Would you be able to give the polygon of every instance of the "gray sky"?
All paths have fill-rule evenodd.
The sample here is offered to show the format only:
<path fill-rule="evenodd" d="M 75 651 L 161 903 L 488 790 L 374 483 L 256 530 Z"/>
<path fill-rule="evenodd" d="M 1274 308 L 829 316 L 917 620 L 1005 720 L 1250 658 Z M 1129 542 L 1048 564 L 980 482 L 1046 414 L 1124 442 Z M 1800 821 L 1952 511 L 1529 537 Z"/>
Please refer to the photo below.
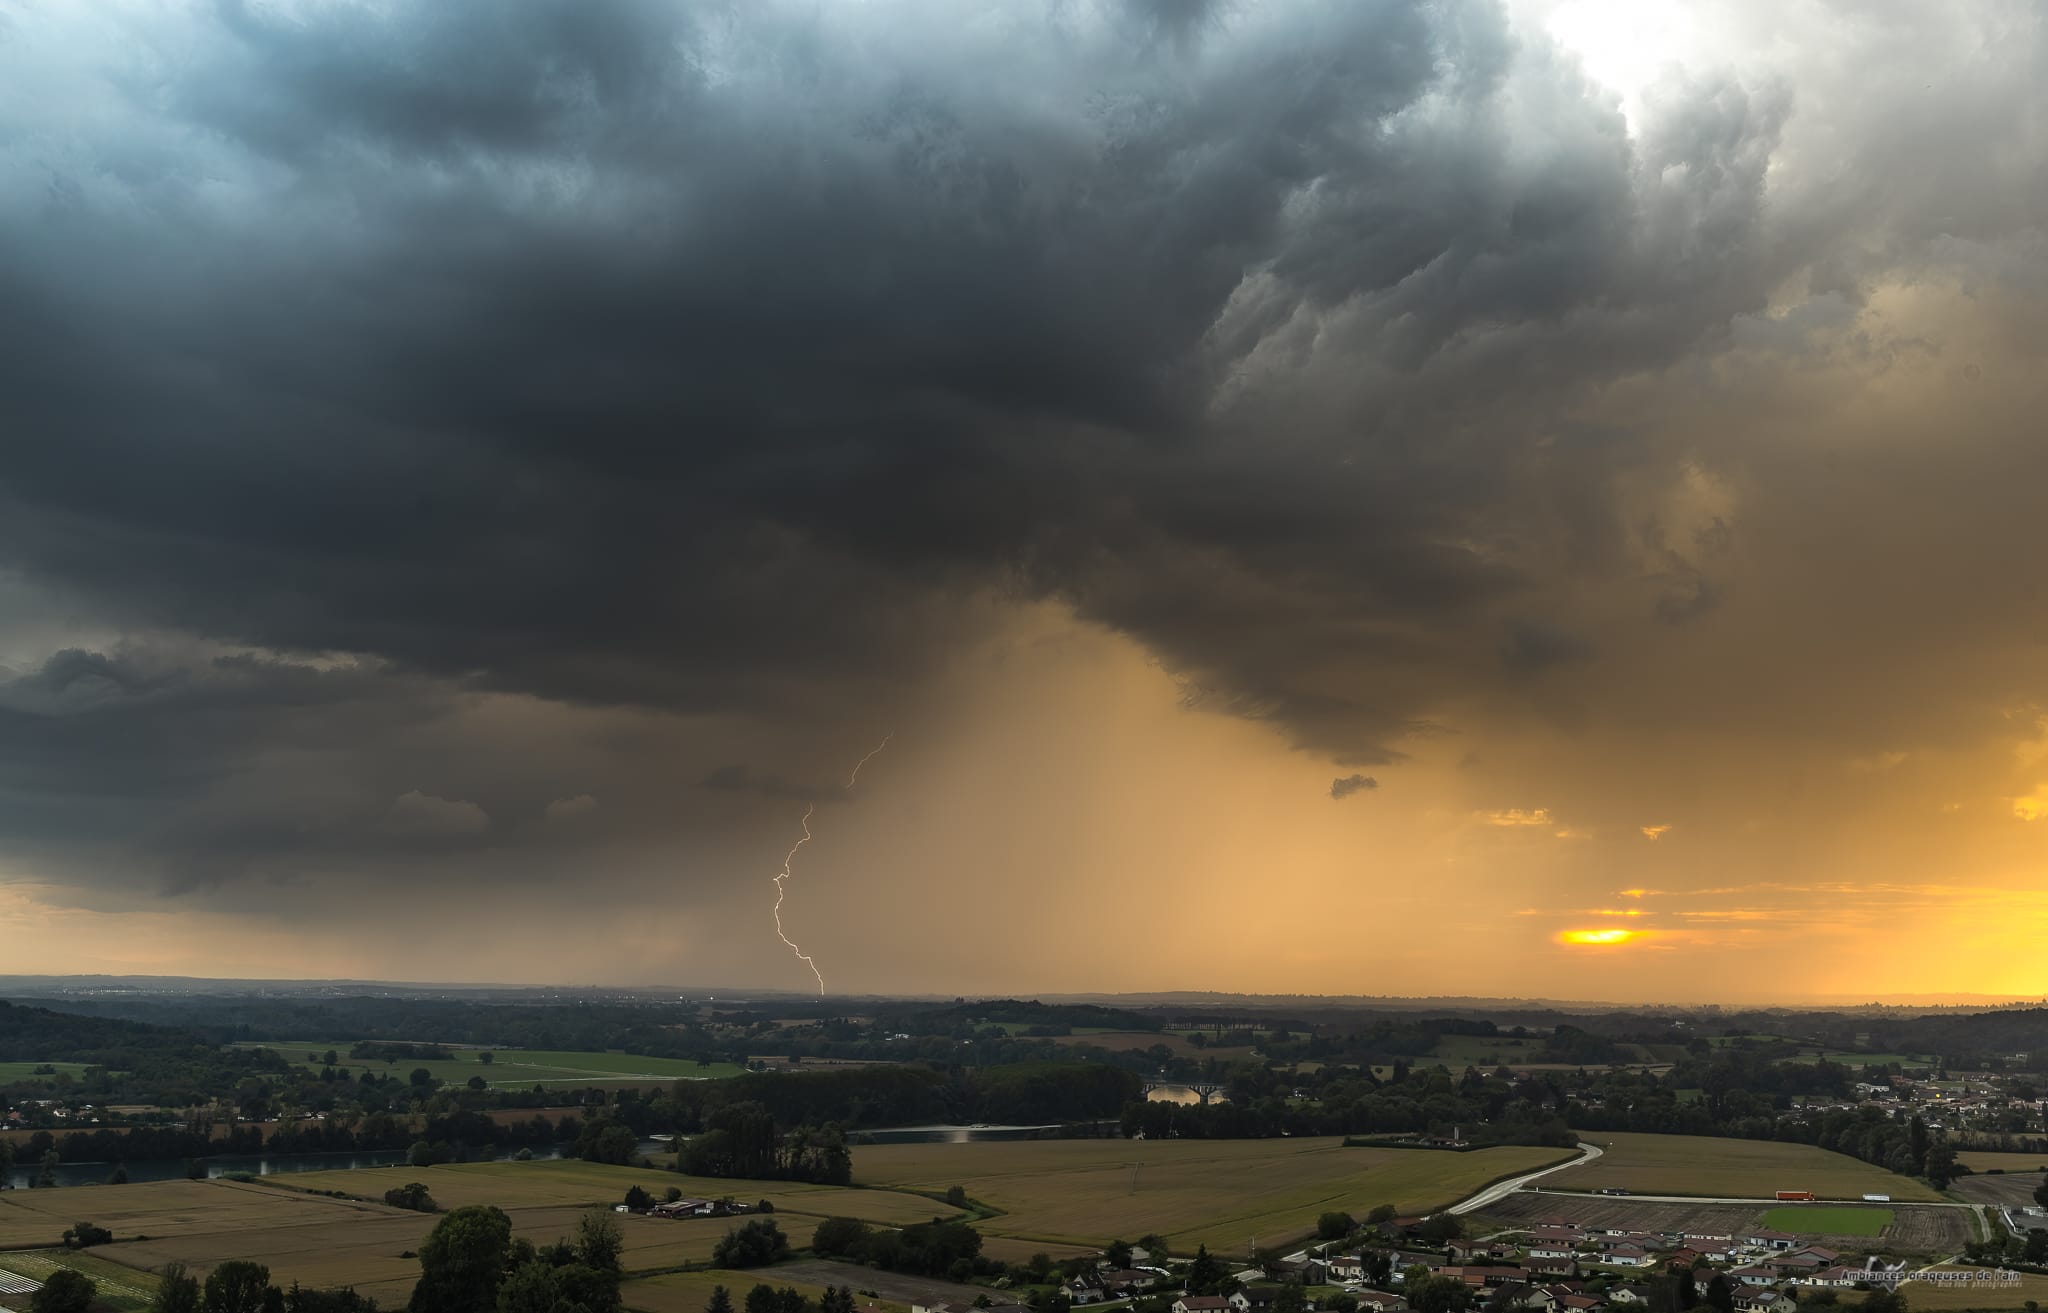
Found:
<path fill-rule="evenodd" d="M 2028 3 L 862 3 L 0 2 L 0 920 L 38 969 L 808 983 L 773 933 L 770 878 L 816 802 L 784 914 L 845 987 L 980 990 L 1192 987 L 1704 997 L 1799 942 L 1805 966 L 1769 988 L 1850 993 L 1881 967 L 1901 989 L 2048 992 L 2033 954 L 2048 810 L 2039 428 L 2048 136 L 2041 15 Z M 1451 913 L 1483 969 L 1393 927 Z M 1907 955 L 1929 926 L 1978 952 Z M 893 732 L 855 791 L 844 774 Z"/>

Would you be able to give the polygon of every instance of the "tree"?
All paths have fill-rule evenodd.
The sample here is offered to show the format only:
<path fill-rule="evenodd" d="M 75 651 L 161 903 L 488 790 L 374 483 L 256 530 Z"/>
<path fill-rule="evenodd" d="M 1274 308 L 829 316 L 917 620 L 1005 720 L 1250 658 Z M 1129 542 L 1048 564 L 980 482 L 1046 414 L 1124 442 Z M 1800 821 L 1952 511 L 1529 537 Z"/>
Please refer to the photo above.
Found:
<path fill-rule="evenodd" d="M 1350 1234 L 1355 1228 L 1356 1224 L 1350 1213 L 1339 1211 L 1323 1212 L 1318 1219 L 1317 1230 L 1318 1238 L 1325 1241 L 1339 1240 Z"/>
<path fill-rule="evenodd" d="M 415 1089 L 423 1090 L 429 1088 L 436 1082 L 429 1068 L 414 1068 L 409 1075 L 407 1083 Z"/>
<path fill-rule="evenodd" d="M 575 1244 L 576 1260 L 595 1271 L 619 1274 L 622 1270 L 623 1237 L 618 1223 L 610 1213 L 592 1212 L 584 1215 L 579 1222 Z"/>
<path fill-rule="evenodd" d="M 422 1274 L 407 1305 L 411 1313 L 493 1313 L 509 1260 L 511 1225 L 506 1213 L 493 1206 L 473 1205 L 456 1208 L 444 1216 L 420 1248 Z"/>
<path fill-rule="evenodd" d="M 1303 1287 L 1297 1282 L 1288 1282 L 1280 1288 L 1273 1301 L 1273 1313 L 1307 1313 L 1307 1301 Z"/>
<path fill-rule="evenodd" d="M 106 1183 L 110 1185 L 123 1185 L 129 1183 L 129 1177 L 124 1164 L 117 1163 L 114 1169 L 109 1176 Z"/>
<path fill-rule="evenodd" d="M 417 1182 L 412 1182 L 385 1192 L 384 1201 L 387 1205 L 419 1212 L 432 1213 L 440 1211 L 438 1205 L 432 1198 L 425 1184 Z"/>
<path fill-rule="evenodd" d="M 164 1269 L 152 1307 L 152 1313 L 201 1313 L 201 1288 L 198 1280 L 190 1276 L 182 1263 L 172 1263 Z"/>
<path fill-rule="evenodd" d="M 2024 1246 L 2023 1257 L 2025 1262 L 2038 1266 L 2048 1262 L 2048 1231 L 2037 1229 L 2030 1229 Z"/>
<path fill-rule="evenodd" d="M 745 1313 L 778 1313 L 778 1305 L 774 1288 L 763 1283 L 754 1286 L 749 1292 L 745 1300 Z"/>
<path fill-rule="evenodd" d="M 968 1207 L 969 1200 L 964 1185 L 953 1185 L 946 1190 L 945 1201 L 949 1206 L 961 1209 Z"/>
<path fill-rule="evenodd" d="M 1926 1157 L 1926 1177 L 1936 1190 L 1945 1190 L 1954 1178 L 1956 1164 L 1954 1147 L 1945 1140 L 1939 1140 L 1929 1146 Z"/>
<path fill-rule="evenodd" d="M 114 1237 L 111 1230 L 86 1221 L 79 1221 L 63 1233 L 63 1242 L 66 1248 L 84 1248 L 111 1242 Z"/>
<path fill-rule="evenodd" d="M 2048 1210 L 2048 1176 L 2044 1176 L 2041 1184 L 2037 1186 L 2033 1192 L 2033 1197 L 2037 1205 Z M 4 1159 L 0 1159 L 0 1167 L 4 1167 Z"/>
<path fill-rule="evenodd" d="M 494 1061 L 494 1055 L 493 1051 L 487 1049 L 480 1052 L 478 1056 L 478 1062 L 483 1065 L 492 1065 Z"/>
<path fill-rule="evenodd" d="M 857 1258 L 865 1247 L 870 1235 L 869 1225 L 860 1219 L 847 1217 L 833 1217 L 820 1222 L 814 1230 L 810 1247 L 819 1257 L 836 1258 Z"/>
<path fill-rule="evenodd" d="M 8 1187 L 9 1174 L 15 1160 L 15 1151 L 12 1143 L 8 1141 L 0 1141 L 0 1191 Z"/>
<path fill-rule="evenodd" d="M 266 1266 L 245 1260 L 231 1260 L 216 1267 L 207 1277 L 203 1289 L 203 1313 L 265 1313 L 268 1296 L 275 1293 L 269 1281 L 269 1271 Z"/>
<path fill-rule="evenodd" d="M 1732 1313 L 1734 1305 L 1733 1292 L 1725 1273 L 1717 1271 L 1710 1281 L 1704 1295 L 1704 1304 L 1720 1313 Z"/>
<path fill-rule="evenodd" d="M 855 1305 L 853 1294 L 849 1286 L 836 1287 L 828 1287 L 820 1300 L 820 1313 L 854 1313 Z"/>
<path fill-rule="evenodd" d="M 1208 1252 L 1205 1245 L 1200 1245 L 1189 1269 L 1187 1277 L 1187 1293 L 1198 1295 L 1212 1295 L 1227 1273 L 1222 1262 Z"/>
<path fill-rule="evenodd" d="M 97 1296 L 98 1288 L 95 1282 L 81 1273 L 65 1268 L 60 1268 L 48 1276 L 41 1288 L 34 1292 L 29 1301 L 29 1313 L 87 1313 Z"/>
<path fill-rule="evenodd" d="M 1410 1306 L 1417 1313 L 1456 1313 L 1469 1307 L 1470 1293 L 1464 1282 L 1458 1278 L 1423 1275 L 1419 1280 L 1412 1279 L 1403 1283 Z"/>
<path fill-rule="evenodd" d="M 53 1188 L 56 1184 L 56 1170 L 60 1163 L 58 1151 L 53 1148 L 46 1151 L 42 1156 L 40 1169 L 32 1184 L 38 1188 Z"/>
<path fill-rule="evenodd" d="M 360 1295 L 353 1288 L 305 1290 L 295 1283 L 283 1298 L 284 1313 L 377 1313 L 377 1302 L 372 1298 Z"/>
<path fill-rule="evenodd" d="M 643 1212 L 653 1205 L 652 1196 L 642 1187 L 636 1184 L 630 1187 L 625 1194 L 623 1201 L 628 1208 L 636 1212 Z"/>
<path fill-rule="evenodd" d="M 728 1289 L 721 1284 L 714 1287 L 703 1313 L 734 1313 L 734 1306 Z"/>
<path fill-rule="evenodd" d="M 738 1229 L 730 1231 L 718 1243 L 714 1251 L 715 1266 L 737 1269 L 765 1266 L 788 1256 L 789 1248 L 786 1238 L 774 1220 L 762 1218 L 750 1221 Z"/>

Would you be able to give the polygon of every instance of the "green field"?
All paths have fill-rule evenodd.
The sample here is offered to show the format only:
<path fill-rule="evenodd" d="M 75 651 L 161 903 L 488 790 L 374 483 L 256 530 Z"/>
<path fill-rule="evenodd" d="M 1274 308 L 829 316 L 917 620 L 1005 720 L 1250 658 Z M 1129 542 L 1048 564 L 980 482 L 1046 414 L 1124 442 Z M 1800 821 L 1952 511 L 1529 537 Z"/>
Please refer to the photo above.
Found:
<path fill-rule="evenodd" d="M 742 1074 L 744 1068 L 732 1063 L 702 1064 L 693 1060 L 651 1057 L 612 1052 L 589 1052 L 501 1049 L 493 1050 L 491 1063 L 480 1062 L 481 1050 L 456 1050 L 453 1059 L 350 1060 L 346 1055 L 353 1042 L 294 1041 L 244 1044 L 238 1047 L 271 1049 L 303 1069 L 317 1072 L 321 1066 L 318 1056 L 332 1049 L 340 1058 L 336 1069 L 354 1072 L 366 1069 L 406 1077 L 415 1069 L 424 1068 L 438 1081 L 461 1085 L 473 1077 L 482 1077 L 488 1086 L 525 1089 L 535 1086 L 573 1086 L 666 1083 L 681 1079 L 714 1079 Z"/>
<path fill-rule="evenodd" d="M 26 1062 L 0 1062 L 0 1083 L 12 1083 L 26 1081 L 51 1081 L 52 1076 L 35 1076 L 35 1069 L 43 1065 L 52 1067 L 60 1074 L 67 1074 L 76 1078 L 82 1078 L 88 1068 L 86 1064 L 70 1062 L 56 1062 L 44 1063 L 30 1061 Z"/>
<path fill-rule="evenodd" d="M 1584 1137 L 1605 1150 L 1604 1156 L 1569 1173 L 1569 1187 L 1577 1192 L 1619 1187 L 1639 1194 L 1768 1199 L 1780 1190 L 1806 1190 L 1824 1199 L 1859 1200 L 1864 1193 L 1882 1193 L 1899 1202 L 1939 1202 L 1942 1197 L 1922 1183 L 1846 1156 L 1808 1145 L 1711 1137 L 1599 1132 Z"/>
<path fill-rule="evenodd" d="M 1430 1211 L 1461 1199 L 1488 1182 L 1569 1158 L 1567 1150 L 1507 1146 L 1464 1153 L 1342 1147 L 1337 1139 L 1282 1138 L 1250 1141 L 1085 1140 L 867 1146 L 855 1154 L 855 1176 L 860 1183 L 942 1191 L 954 1184 L 1003 1214 L 975 1224 L 987 1235 L 1047 1244 L 1088 1245 L 1155 1232 L 1187 1251 L 1200 1244 L 1240 1253 L 1248 1240 L 1261 1245 L 1293 1242 L 1314 1231 L 1319 1213 L 1338 1209 L 1362 1216 L 1378 1203 L 1392 1204 L 1404 1214 Z"/>
<path fill-rule="evenodd" d="M 1770 1209 L 1764 1214 L 1762 1225 L 1767 1228 L 1789 1232 L 1838 1236 L 1877 1236 L 1893 1222 L 1895 1215 L 1891 1209 L 1866 1207 L 1841 1208 L 1818 1205 L 1793 1205 Z"/>
<path fill-rule="evenodd" d="M 135 1271 L 92 1255 L 60 1250 L 0 1253 L 0 1269 L 45 1282 L 59 1267 L 75 1270 L 94 1280 L 98 1287 L 97 1306 L 123 1313 L 142 1313 L 152 1307 L 159 1281 L 153 1274 Z"/>

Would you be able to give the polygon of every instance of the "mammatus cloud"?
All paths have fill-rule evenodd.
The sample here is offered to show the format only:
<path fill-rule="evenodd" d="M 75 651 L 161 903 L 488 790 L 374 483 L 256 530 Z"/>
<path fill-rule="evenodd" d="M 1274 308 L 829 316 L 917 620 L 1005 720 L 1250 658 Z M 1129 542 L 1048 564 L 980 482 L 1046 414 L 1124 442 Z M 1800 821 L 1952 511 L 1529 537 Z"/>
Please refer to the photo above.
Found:
<path fill-rule="evenodd" d="M 1330 797 L 1334 800 L 1340 800 L 1360 792 L 1379 788 L 1377 778 L 1356 773 L 1332 780 L 1329 791 Z"/>

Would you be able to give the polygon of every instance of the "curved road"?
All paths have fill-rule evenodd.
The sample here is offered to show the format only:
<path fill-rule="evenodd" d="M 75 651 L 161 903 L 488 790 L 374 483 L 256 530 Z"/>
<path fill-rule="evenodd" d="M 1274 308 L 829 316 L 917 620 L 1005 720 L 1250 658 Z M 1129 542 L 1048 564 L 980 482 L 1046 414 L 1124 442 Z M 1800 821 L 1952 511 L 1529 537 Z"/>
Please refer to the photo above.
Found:
<path fill-rule="evenodd" d="M 1451 1215 L 1461 1215 L 1474 1212 L 1524 1188 L 1531 1182 L 1554 1173 L 1584 1165 L 1602 1156 L 1603 1150 L 1589 1141 L 1580 1141 L 1580 1156 L 1564 1163 L 1554 1165 L 1496 1183 L 1445 1210 Z"/>

